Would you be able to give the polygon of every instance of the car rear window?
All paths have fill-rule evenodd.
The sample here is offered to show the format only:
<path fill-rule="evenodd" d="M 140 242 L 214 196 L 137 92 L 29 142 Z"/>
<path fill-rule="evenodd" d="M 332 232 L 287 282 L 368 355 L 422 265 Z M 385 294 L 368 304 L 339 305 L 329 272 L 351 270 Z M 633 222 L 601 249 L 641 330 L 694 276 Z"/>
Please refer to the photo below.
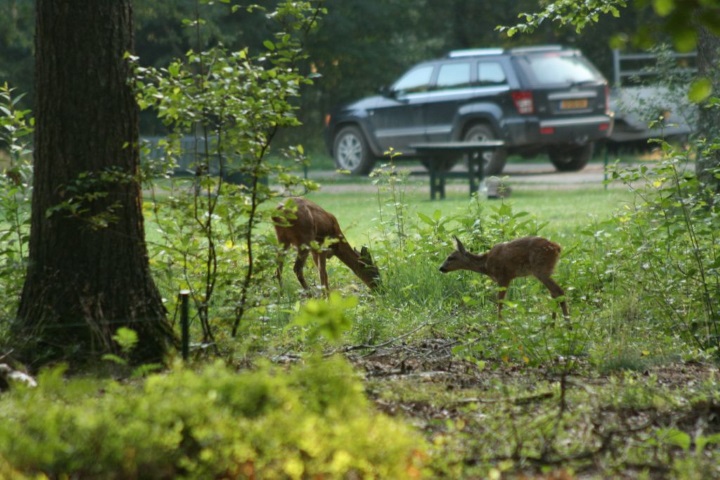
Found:
<path fill-rule="evenodd" d="M 580 83 L 599 80 L 598 75 L 592 66 L 583 58 L 578 56 L 549 54 L 547 55 L 541 55 L 524 57 L 527 72 L 534 78 L 534 83 L 542 85 Z"/>
<path fill-rule="evenodd" d="M 506 76 L 501 64 L 497 62 L 480 62 L 478 65 L 478 83 L 482 86 L 486 86 L 501 85 L 507 83 Z"/>

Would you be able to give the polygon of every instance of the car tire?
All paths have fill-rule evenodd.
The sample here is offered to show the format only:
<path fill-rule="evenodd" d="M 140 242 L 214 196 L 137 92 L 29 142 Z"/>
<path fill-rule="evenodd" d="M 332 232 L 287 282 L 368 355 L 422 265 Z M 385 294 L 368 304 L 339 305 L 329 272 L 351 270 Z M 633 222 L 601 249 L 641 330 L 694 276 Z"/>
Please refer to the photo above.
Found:
<path fill-rule="evenodd" d="M 581 146 L 567 147 L 561 147 L 553 148 L 548 152 L 551 162 L 559 172 L 568 172 L 579 171 L 586 167 L 592 157 L 594 149 L 592 142 Z"/>
<path fill-rule="evenodd" d="M 334 138 L 333 149 L 333 153 L 335 164 L 338 169 L 348 171 L 354 175 L 366 175 L 370 173 L 374 166 L 375 160 L 371 153 L 365 137 L 359 128 L 355 126 L 346 126 L 340 130 Z"/>
<path fill-rule="evenodd" d="M 483 168 L 484 176 L 500 175 L 504 169 L 507 159 L 507 149 L 501 148 L 482 154 L 483 158 Z M 464 141 L 477 141 L 496 140 L 497 138 L 492 128 L 486 124 L 475 124 L 466 131 L 464 137 Z"/>

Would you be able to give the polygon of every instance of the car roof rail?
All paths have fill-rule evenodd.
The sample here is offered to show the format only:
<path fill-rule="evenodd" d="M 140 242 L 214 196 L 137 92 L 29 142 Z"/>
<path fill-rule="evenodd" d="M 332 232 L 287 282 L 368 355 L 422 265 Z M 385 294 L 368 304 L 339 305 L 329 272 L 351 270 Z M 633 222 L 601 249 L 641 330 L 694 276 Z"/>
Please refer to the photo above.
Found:
<path fill-rule="evenodd" d="M 543 45 L 520 47 L 515 47 L 510 49 L 509 51 L 514 54 L 532 53 L 543 52 L 551 52 L 564 51 L 571 50 L 562 45 L 550 44 L 552 45 Z"/>
<path fill-rule="evenodd" d="M 474 56 L 489 55 L 499 55 L 505 52 L 503 48 L 478 48 L 476 49 L 468 49 L 456 50 L 450 51 L 447 55 L 448 58 L 458 58 Z"/>

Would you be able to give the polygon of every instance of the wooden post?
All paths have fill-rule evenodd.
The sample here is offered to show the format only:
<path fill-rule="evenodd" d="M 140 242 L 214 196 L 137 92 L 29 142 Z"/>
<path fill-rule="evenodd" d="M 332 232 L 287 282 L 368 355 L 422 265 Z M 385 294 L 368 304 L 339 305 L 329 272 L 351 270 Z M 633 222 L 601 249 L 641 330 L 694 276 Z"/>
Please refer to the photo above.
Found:
<path fill-rule="evenodd" d="M 180 290 L 181 308 L 181 339 L 182 357 L 184 361 L 187 361 L 189 357 L 189 298 L 190 290 Z"/>

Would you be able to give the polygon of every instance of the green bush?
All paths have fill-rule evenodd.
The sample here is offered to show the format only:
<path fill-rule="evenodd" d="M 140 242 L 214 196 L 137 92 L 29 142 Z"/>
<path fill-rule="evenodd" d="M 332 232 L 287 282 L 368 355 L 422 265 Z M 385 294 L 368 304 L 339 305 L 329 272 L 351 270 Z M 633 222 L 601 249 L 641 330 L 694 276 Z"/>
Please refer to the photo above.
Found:
<path fill-rule="evenodd" d="M 316 360 L 286 371 L 266 365 L 253 372 L 238 373 L 220 363 L 207 366 L 198 372 L 180 366 L 168 373 L 152 375 L 141 383 L 126 384 L 75 379 L 64 382 L 61 370 L 47 371 L 39 377 L 39 388 L 14 390 L 0 399 L 0 476 L 10 478 L 143 478 L 405 478 L 419 476 L 425 447 L 423 440 L 406 426 L 372 411 L 352 370 L 343 360 Z"/>

